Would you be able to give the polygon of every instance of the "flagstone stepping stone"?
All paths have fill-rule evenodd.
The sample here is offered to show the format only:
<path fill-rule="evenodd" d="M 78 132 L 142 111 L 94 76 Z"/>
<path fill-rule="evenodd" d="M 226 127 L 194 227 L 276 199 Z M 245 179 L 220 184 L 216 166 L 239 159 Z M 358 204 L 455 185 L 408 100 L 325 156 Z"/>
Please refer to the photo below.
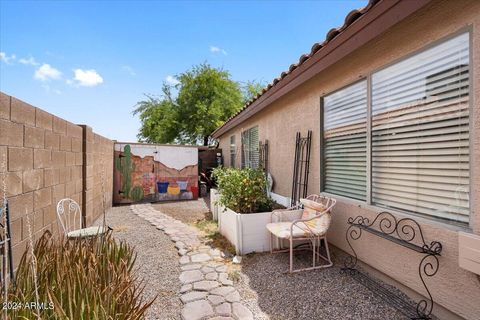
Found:
<path fill-rule="evenodd" d="M 212 295 L 210 294 L 207 298 L 213 305 L 217 305 L 222 303 L 225 302 L 225 298 L 221 296 L 216 295 Z"/>
<path fill-rule="evenodd" d="M 252 312 L 240 303 L 233 303 L 232 306 L 233 315 L 239 319 L 240 320 L 254 320 Z"/>
<path fill-rule="evenodd" d="M 183 303 L 187 303 L 193 301 L 203 299 L 205 298 L 207 294 L 206 292 L 196 291 L 192 291 L 182 295 L 180 298 Z"/>
<path fill-rule="evenodd" d="M 216 307 L 215 308 L 216 313 L 219 314 L 226 315 L 230 315 L 231 313 L 231 307 L 230 303 L 222 303 L 222 304 Z"/>
<path fill-rule="evenodd" d="M 184 284 L 186 284 L 196 282 L 202 280 L 203 280 L 203 275 L 201 271 L 199 270 L 192 270 L 190 271 L 184 271 L 180 274 L 179 278 L 181 283 Z"/>
<path fill-rule="evenodd" d="M 184 271 L 192 270 L 197 269 L 199 269 L 203 266 L 200 264 L 189 264 L 181 266 L 181 270 Z"/>
<path fill-rule="evenodd" d="M 232 288 L 234 287 L 227 286 L 222 287 L 216 288 L 210 291 L 210 294 L 219 295 L 224 297 L 236 289 Z"/>
<path fill-rule="evenodd" d="M 182 287 L 181 287 L 179 292 L 182 293 L 186 293 L 184 292 L 191 291 L 193 287 L 193 285 L 191 284 L 185 284 L 187 285 L 182 285 Z"/>
<path fill-rule="evenodd" d="M 179 261 L 180 263 L 181 264 L 185 264 L 190 263 L 190 258 L 187 256 L 185 255 L 181 257 Z"/>
<path fill-rule="evenodd" d="M 181 313 L 184 320 L 199 320 L 205 317 L 214 315 L 214 312 L 212 306 L 205 300 L 199 300 L 191 302 L 190 302 L 186 304 L 185 305 Z"/>
<path fill-rule="evenodd" d="M 200 242 L 200 234 L 198 230 L 155 210 L 150 204 L 132 205 L 132 212 L 145 219 L 157 228 L 167 234 L 174 243 L 179 255 L 179 260 L 181 272 L 179 280 L 182 285 L 179 291 L 181 300 L 184 305 L 181 314 L 183 320 L 253 320 L 253 313 L 242 304 L 240 295 L 233 285 L 233 281 L 228 278 L 228 267 L 223 260 L 224 252 Z M 241 263 L 241 257 L 236 256 L 234 262 Z"/>
<path fill-rule="evenodd" d="M 219 275 L 215 272 L 213 272 L 206 274 L 205 277 L 206 280 L 217 280 L 218 276 Z"/>
<path fill-rule="evenodd" d="M 192 262 L 205 262 L 211 260 L 211 258 L 208 254 L 204 253 L 201 253 L 193 255 L 190 257 Z"/>
<path fill-rule="evenodd" d="M 206 266 L 202 267 L 202 272 L 207 274 L 208 273 L 214 272 L 215 270 L 214 268 Z"/>
<path fill-rule="evenodd" d="M 225 297 L 228 302 L 239 302 L 240 300 L 240 296 L 238 292 L 238 291 L 235 290 L 227 295 Z"/>
<path fill-rule="evenodd" d="M 233 285 L 233 281 L 228 279 L 228 274 L 226 273 L 220 273 L 219 276 L 218 281 L 224 285 Z"/>
<path fill-rule="evenodd" d="M 204 281 L 195 282 L 193 285 L 194 290 L 207 291 L 216 288 L 220 286 L 220 284 L 216 281 L 202 280 Z"/>

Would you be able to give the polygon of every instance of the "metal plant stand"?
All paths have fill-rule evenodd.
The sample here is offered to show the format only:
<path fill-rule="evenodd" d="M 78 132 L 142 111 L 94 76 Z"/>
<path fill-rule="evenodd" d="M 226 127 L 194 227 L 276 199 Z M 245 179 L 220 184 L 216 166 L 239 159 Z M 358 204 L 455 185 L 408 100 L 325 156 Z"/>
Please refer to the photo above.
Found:
<path fill-rule="evenodd" d="M 353 254 L 345 259 L 342 272 L 352 275 L 354 279 L 361 283 L 401 312 L 412 319 L 432 319 L 432 313 L 434 301 L 429 289 L 425 281 L 425 277 L 433 277 L 437 272 L 439 268 L 439 261 L 438 257 L 441 256 L 442 244 L 437 241 L 433 241 L 428 244 L 425 240 L 420 225 L 414 220 L 410 218 L 404 218 L 399 220 L 394 216 L 388 212 L 380 212 L 371 223 L 368 218 L 361 216 L 347 218 L 349 226 L 346 232 L 346 240 Z M 363 231 L 365 231 L 414 251 L 423 255 L 418 267 L 418 273 L 421 281 L 428 295 L 428 299 L 422 299 L 414 306 L 403 298 L 399 297 L 356 268 L 358 260 L 357 255 L 351 243 L 352 240 L 358 240 L 361 236 Z"/>
<path fill-rule="evenodd" d="M 312 131 L 308 130 L 307 137 L 302 138 L 300 132 L 296 132 L 296 143 L 294 163 L 293 177 L 292 182 L 292 187 L 291 206 L 295 206 L 301 198 L 306 198 L 307 194 L 307 190 L 309 173 L 309 168 L 311 147 Z"/>

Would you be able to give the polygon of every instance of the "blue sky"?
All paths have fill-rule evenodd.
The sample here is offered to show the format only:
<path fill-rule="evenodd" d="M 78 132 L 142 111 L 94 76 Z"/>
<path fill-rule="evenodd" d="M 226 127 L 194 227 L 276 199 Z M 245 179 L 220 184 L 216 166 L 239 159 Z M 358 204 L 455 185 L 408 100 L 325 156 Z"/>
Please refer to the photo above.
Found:
<path fill-rule="evenodd" d="M 153 1 L 0 1 L 0 90 L 75 123 L 91 125 L 97 133 L 121 141 L 135 141 L 140 123 L 131 113 L 136 103 L 142 99 L 144 94 L 159 94 L 164 81 L 198 63 L 207 62 L 216 67 L 222 67 L 230 72 L 234 80 L 243 82 L 250 80 L 269 82 L 297 60 L 301 54 L 308 52 L 314 43 L 323 40 L 329 29 L 342 25 L 345 15 L 351 10 L 366 5 L 367 1 L 206 1 L 179 2 Z"/>

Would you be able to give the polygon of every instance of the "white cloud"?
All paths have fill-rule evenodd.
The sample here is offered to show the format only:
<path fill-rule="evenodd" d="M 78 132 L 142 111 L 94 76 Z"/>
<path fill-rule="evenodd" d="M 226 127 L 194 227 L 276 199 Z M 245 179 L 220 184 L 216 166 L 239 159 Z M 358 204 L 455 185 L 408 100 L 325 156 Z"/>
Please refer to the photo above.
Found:
<path fill-rule="evenodd" d="M 81 86 L 92 87 L 100 84 L 104 81 L 102 77 L 98 74 L 96 70 L 92 69 L 88 70 L 79 69 L 75 69 L 74 72 L 74 77 L 73 81 L 71 80 L 67 80 L 68 85 L 69 84 L 73 84 L 74 83 L 79 86 Z"/>
<path fill-rule="evenodd" d="M 41 85 L 44 90 L 49 94 L 54 93 L 58 95 L 61 95 L 62 93 L 63 92 L 57 89 L 52 88 L 46 83 L 44 83 Z"/>
<path fill-rule="evenodd" d="M 135 70 L 131 67 L 127 65 L 123 65 L 125 66 L 122 66 L 122 70 L 128 73 L 132 76 L 136 76 L 136 74 Z"/>
<path fill-rule="evenodd" d="M 223 55 L 227 55 L 227 52 L 223 49 L 219 47 L 215 46 L 210 46 L 210 52 L 215 53 L 213 54 L 217 54 L 222 53 Z"/>
<path fill-rule="evenodd" d="M 34 77 L 34 78 L 41 81 L 55 80 L 61 78 L 61 72 L 48 64 L 43 63 L 35 72 Z"/>
<path fill-rule="evenodd" d="M 0 61 L 4 61 L 6 64 L 10 64 L 12 62 L 16 59 L 16 55 L 14 54 L 13 54 L 9 56 L 4 52 L 0 52 Z"/>
<path fill-rule="evenodd" d="M 37 66 L 40 64 L 32 57 L 28 57 L 30 58 L 22 58 L 18 60 L 19 62 L 20 63 L 26 65 Z"/>
<path fill-rule="evenodd" d="M 170 75 L 168 75 L 165 79 L 166 82 L 171 85 L 175 85 L 179 84 L 179 81 L 174 77 Z"/>

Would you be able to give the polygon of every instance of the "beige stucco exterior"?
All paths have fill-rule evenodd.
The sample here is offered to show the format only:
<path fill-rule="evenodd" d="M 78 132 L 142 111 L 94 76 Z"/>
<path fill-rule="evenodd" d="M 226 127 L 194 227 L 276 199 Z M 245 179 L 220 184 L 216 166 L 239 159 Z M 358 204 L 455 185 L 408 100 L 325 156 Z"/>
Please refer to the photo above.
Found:
<path fill-rule="evenodd" d="M 313 131 L 312 147 L 308 193 L 320 193 L 320 98 L 327 93 L 337 90 L 391 63 L 442 39 L 463 30 L 471 32 L 472 71 L 471 153 L 471 207 L 470 226 L 462 228 L 420 217 L 415 217 L 422 227 L 427 241 L 438 240 L 444 245 L 438 273 L 433 280 L 427 278 L 433 297 L 438 304 L 433 311 L 442 318 L 459 316 L 469 319 L 480 319 L 480 277 L 459 267 L 458 256 L 458 231 L 464 231 L 480 235 L 480 126 L 480 109 L 477 104 L 480 99 L 480 1 L 470 0 L 445 1 L 434 1 L 374 40 L 370 42 L 299 87 L 276 101 L 239 125 L 220 136 L 220 144 L 226 165 L 230 164 L 230 136 L 235 135 L 238 146 L 241 132 L 258 124 L 260 141 L 269 140 L 269 170 L 275 179 L 274 193 L 290 197 L 295 143 L 295 134 L 298 130 L 305 136 L 308 129 Z M 425 295 L 424 289 L 418 277 L 418 264 L 422 256 L 392 243 L 365 233 L 355 244 L 360 259 L 400 284 Z M 372 218 L 382 209 L 364 203 L 335 196 L 339 200 L 334 212 L 333 224 L 329 232 L 330 242 L 344 250 L 348 250 L 345 238 L 348 217 L 362 215 Z M 237 166 L 242 161 L 237 151 Z"/>

